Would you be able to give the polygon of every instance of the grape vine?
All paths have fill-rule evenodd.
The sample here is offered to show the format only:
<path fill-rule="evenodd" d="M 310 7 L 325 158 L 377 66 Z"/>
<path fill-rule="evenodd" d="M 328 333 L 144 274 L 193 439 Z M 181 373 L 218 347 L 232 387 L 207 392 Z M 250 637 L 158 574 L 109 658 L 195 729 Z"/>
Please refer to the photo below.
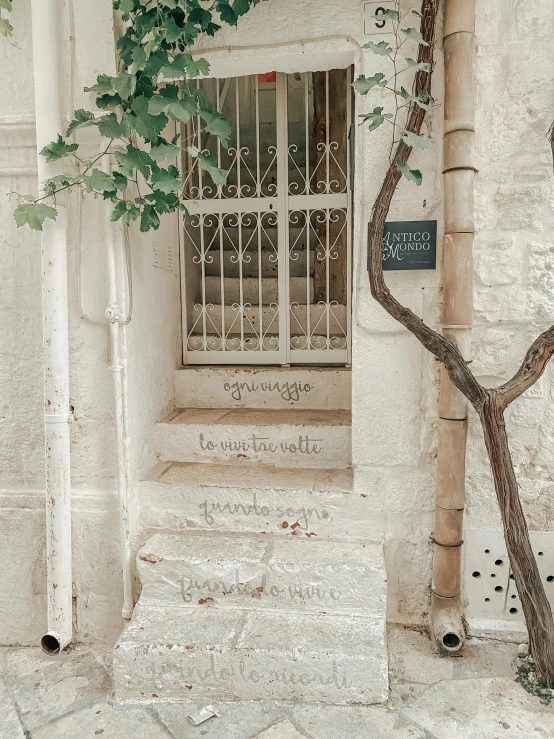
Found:
<path fill-rule="evenodd" d="M 120 63 L 117 76 L 99 75 L 95 84 L 84 91 L 96 93 L 96 111 L 81 109 L 75 111 L 65 133 L 43 148 L 40 154 L 49 162 L 65 159 L 64 173 L 43 181 L 38 196 L 17 194 L 19 202 L 14 213 L 16 225 L 42 230 L 45 220 L 57 218 L 56 196 L 65 191 L 74 190 L 110 201 L 113 205 L 112 220 L 130 224 L 138 220 L 142 232 L 159 229 L 161 215 L 178 211 L 187 212 L 183 191 L 185 182 L 180 160 L 183 149 L 219 185 L 226 183 L 227 172 L 217 166 L 215 158 L 194 146 L 193 141 L 198 141 L 198 120 L 203 133 L 214 135 L 226 148 L 231 135 L 231 125 L 207 98 L 196 84 L 197 77 L 210 74 L 207 59 L 193 57 L 189 50 L 201 34 L 212 36 L 225 24 L 235 26 L 240 18 L 262 0 L 214 0 L 209 7 L 197 0 L 114 0 L 113 8 L 121 13 L 127 30 L 116 42 Z M 82 155 L 80 144 L 73 141 L 73 134 L 87 127 L 96 127 L 104 143 L 93 157 Z M 180 133 L 170 138 L 163 135 L 168 123 L 185 124 L 190 121 L 193 132 L 190 140 L 183 140 Z M 114 165 L 110 172 L 104 171 L 99 163 L 105 153 L 113 156 Z M 0 33 L 8 38 L 14 33 L 7 19 L 0 17 Z M 11 0 L 0 0 L 0 10 L 12 10 Z"/>

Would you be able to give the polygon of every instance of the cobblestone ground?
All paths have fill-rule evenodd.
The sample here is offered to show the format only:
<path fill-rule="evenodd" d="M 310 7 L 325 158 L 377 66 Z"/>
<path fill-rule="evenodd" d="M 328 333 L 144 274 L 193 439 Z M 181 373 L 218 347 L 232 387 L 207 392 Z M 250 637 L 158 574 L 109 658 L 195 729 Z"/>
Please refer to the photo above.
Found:
<path fill-rule="evenodd" d="M 55 658 L 48 658 L 35 648 L 7 648 L 0 650 L 0 739 L 97 739 L 194 739 L 208 739 L 554 739 L 554 706 L 543 706 L 537 698 L 526 693 L 514 680 L 515 645 L 478 641 L 469 643 L 463 658 L 443 658 L 430 652 L 428 638 L 415 632 L 392 629 L 389 635 L 391 698 L 388 706 L 358 707 L 331 707 L 269 702 L 235 703 L 216 703 L 221 715 L 195 727 L 187 720 L 187 714 L 198 707 L 194 702 L 157 705 L 118 705 L 113 698 L 110 670 L 111 650 L 76 647 Z"/>

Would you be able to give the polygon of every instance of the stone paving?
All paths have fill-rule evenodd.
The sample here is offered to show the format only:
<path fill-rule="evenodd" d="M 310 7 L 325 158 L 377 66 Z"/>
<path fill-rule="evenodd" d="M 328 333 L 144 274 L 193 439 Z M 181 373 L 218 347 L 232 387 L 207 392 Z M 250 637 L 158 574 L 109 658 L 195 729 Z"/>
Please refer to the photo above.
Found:
<path fill-rule="evenodd" d="M 56 658 L 48 658 L 35 648 L 5 648 L 0 651 L 0 739 L 163 739 L 394 739 L 554 739 L 554 704 L 548 708 L 513 681 L 516 645 L 474 640 L 467 645 L 464 658 L 445 658 L 431 653 L 427 637 L 412 631 L 389 629 L 391 696 L 388 706 L 356 707 L 337 707 L 268 702 L 216 703 L 220 716 L 195 727 L 186 718 L 193 708 L 201 707 L 193 702 L 140 705 L 119 705 L 112 700 L 111 649 L 75 647 Z"/>

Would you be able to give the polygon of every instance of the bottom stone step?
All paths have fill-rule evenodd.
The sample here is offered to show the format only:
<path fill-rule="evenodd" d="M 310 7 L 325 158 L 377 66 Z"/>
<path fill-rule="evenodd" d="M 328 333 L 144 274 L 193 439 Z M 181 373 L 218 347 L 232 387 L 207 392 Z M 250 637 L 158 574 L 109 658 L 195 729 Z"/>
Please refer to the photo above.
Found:
<path fill-rule="evenodd" d="M 333 704 L 366 704 L 386 702 L 388 693 L 388 680 L 384 617 L 358 617 L 264 613 L 212 609 L 208 606 L 184 612 L 182 608 L 146 606 L 138 604 L 130 623 L 125 628 L 114 650 L 114 675 L 116 698 L 123 701 L 187 700 L 287 700 Z"/>

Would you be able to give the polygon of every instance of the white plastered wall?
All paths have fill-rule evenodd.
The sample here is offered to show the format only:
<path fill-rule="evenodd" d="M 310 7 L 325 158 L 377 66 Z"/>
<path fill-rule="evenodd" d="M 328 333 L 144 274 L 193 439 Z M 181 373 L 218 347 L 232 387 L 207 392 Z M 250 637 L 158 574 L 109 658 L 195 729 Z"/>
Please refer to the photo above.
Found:
<path fill-rule="evenodd" d="M 554 118 L 554 55 L 551 48 L 554 35 L 554 15 L 551 0 L 477 0 L 476 113 L 476 217 L 473 358 L 473 368 L 482 383 L 489 386 L 501 384 L 514 374 L 529 346 L 539 334 L 554 323 L 554 181 L 551 148 L 546 134 Z M 553 557 L 554 545 L 554 369 L 551 363 L 539 382 L 511 406 L 505 417 L 524 509 L 531 532 L 548 532 L 532 539 L 540 542 L 545 556 Z M 479 551 L 479 557 L 467 563 L 471 571 L 486 566 L 485 548 L 495 541 L 486 532 L 502 530 L 483 439 L 477 417 L 471 414 L 468 447 L 469 460 L 466 528 Z M 486 620 L 490 612 L 510 611 L 485 602 L 481 581 L 474 581 L 469 572 L 465 582 L 465 597 L 477 599 L 470 610 L 475 617 Z M 544 582 L 550 599 L 554 603 L 554 583 Z"/>
<path fill-rule="evenodd" d="M 0 208 L 3 275 L 0 290 L 2 309 L 0 391 L 3 408 L 0 421 L 0 536 L 9 566 L 0 573 L 0 627 L 3 644 L 37 644 L 46 628 L 45 566 L 44 459 L 42 423 L 43 394 L 40 234 L 15 227 L 12 212 L 16 202 L 7 198 L 9 192 L 31 193 L 36 191 L 36 152 L 34 138 L 34 109 L 29 2 L 14 7 L 13 20 L 20 49 L 5 48 L 0 61 L 0 72 L 6 83 L 0 105 Z M 76 638 L 82 641 L 114 642 L 121 630 L 122 591 L 115 460 L 112 379 L 107 326 L 83 321 L 80 304 L 92 319 L 103 322 L 106 299 L 102 202 L 88 200 L 80 206 L 77 195 L 69 200 L 70 395 L 73 415 L 71 427 L 72 451 L 73 561 Z M 175 219 L 168 219 L 153 239 L 133 230 L 131 240 L 134 301 L 132 322 L 126 330 L 129 360 L 129 401 L 133 433 L 131 444 L 131 507 L 134 526 L 138 526 L 138 502 L 134 500 L 133 485 L 155 461 L 151 432 L 155 422 L 173 405 L 173 371 L 179 360 L 179 289 Z M 69 0 L 62 4 L 62 66 L 65 116 L 80 107 L 93 109 L 95 96 L 82 90 L 94 82 L 97 74 L 114 71 L 114 45 L 111 0 Z M 172 248 L 174 258 L 171 270 L 153 267 L 153 247 Z M 78 278 L 81 259 L 81 302 L 78 295 Z"/>

